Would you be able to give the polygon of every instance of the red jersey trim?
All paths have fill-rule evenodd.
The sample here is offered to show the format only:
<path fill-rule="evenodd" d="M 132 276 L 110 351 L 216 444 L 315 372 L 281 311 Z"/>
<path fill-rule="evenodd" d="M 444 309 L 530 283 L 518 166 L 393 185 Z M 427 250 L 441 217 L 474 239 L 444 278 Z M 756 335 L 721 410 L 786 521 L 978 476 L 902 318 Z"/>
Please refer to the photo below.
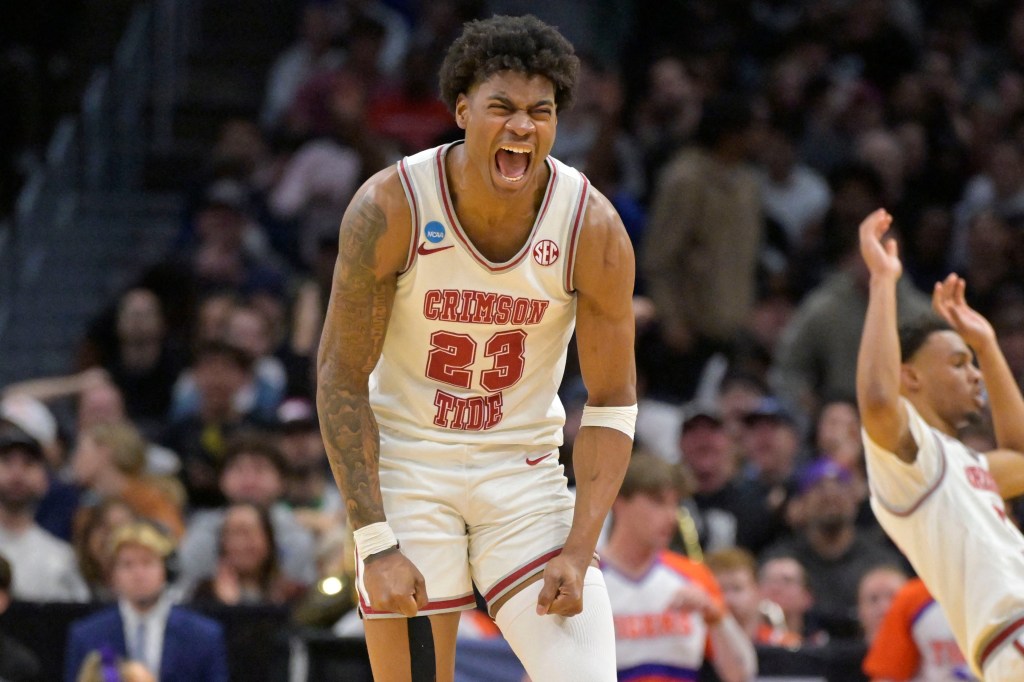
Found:
<path fill-rule="evenodd" d="M 519 253 L 505 263 L 497 264 L 488 260 L 479 252 L 465 233 L 453 209 L 453 204 L 449 193 L 444 160 L 449 149 L 462 142 L 454 142 L 439 148 L 435 158 L 440 197 L 448 222 L 457 238 L 478 263 L 492 272 L 504 272 L 520 264 L 530 252 L 536 235 L 550 205 L 558 175 L 555 165 L 549 159 L 545 159 L 550 175 L 538 215 L 524 244 Z"/>
<path fill-rule="evenodd" d="M 438 613 L 446 611 L 460 610 L 470 608 L 475 604 L 475 599 L 474 595 L 470 594 L 465 596 L 441 600 L 433 601 L 429 601 L 428 604 L 418 611 L 417 615 L 425 615 L 431 613 Z M 377 610 L 368 605 L 361 593 L 359 595 L 360 608 L 364 615 L 368 617 L 390 617 L 394 616 L 401 617 L 405 617 L 400 614 L 383 610 Z"/>
<path fill-rule="evenodd" d="M 880 505 L 890 513 L 898 517 L 907 517 L 914 513 L 940 486 L 944 480 L 947 468 L 947 455 L 943 443 L 934 432 L 930 432 L 936 442 L 941 458 L 942 467 L 936 481 L 908 508 L 904 510 L 898 510 L 894 508 L 879 496 L 878 499 Z"/>
<path fill-rule="evenodd" d="M 1010 623 L 1004 627 L 993 637 L 988 642 L 982 650 L 978 658 L 978 668 L 984 672 L 984 667 L 987 661 L 994 652 L 1008 639 L 1024 627 L 1024 616 Z"/>
<path fill-rule="evenodd" d="M 408 174 L 406 159 L 404 157 L 398 164 L 399 176 L 402 186 L 411 210 L 411 220 L 412 220 L 409 251 L 404 268 L 399 274 L 406 272 L 411 268 L 415 258 L 419 231 L 420 229 L 420 217 L 418 205 L 413 187 Z"/>
<path fill-rule="evenodd" d="M 582 173 L 580 174 L 582 182 L 579 200 L 575 209 L 568 244 L 568 249 L 565 273 L 566 271 L 565 290 L 569 293 L 574 293 L 573 279 L 579 233 L 586 207 L 586 202 L 589 195 L 589 181 Z"/>

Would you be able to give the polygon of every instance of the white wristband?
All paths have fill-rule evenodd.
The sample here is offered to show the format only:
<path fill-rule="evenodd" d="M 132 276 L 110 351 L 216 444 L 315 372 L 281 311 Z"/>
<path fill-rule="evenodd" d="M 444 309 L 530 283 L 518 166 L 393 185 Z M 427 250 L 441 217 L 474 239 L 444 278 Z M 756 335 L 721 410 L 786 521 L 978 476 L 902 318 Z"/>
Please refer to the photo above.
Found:
<path fill-rule="evenodd" d="M 356 550 L 360 558 L 365 559 L 372 555 L 394 547 L 398 545 L 397 539 L 387 522 L 376 522 L 355 530 L 353 534 L 356 546 Z"/>
<path fill-rule="evenodd" d="M 638 406 L 635 404 L 628 406 L 595 407 L 588 405 L 584 405 L 581 421 L 581 426 L 599 426 L 618 430 L 632 439 L 634 435 L 638 411 Z"/>

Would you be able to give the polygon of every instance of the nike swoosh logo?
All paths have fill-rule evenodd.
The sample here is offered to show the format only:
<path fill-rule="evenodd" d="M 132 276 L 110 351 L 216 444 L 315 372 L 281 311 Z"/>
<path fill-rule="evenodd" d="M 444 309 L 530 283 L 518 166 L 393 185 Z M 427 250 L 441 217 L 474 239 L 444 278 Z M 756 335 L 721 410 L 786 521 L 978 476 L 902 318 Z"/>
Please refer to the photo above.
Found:
<path fill-rule="evenodd" d="M 425 256 L 452 248 L 455 245 L 449 245 L 441 247 L 433 248 L 428 248 L 425 242 L 418 247 L 417 252 L 420 255 Z"/>
<path fill-rule="evenodd" d="M 536 459 L 526 458 L 526 465 L 533 466 L 550 457 L 554 453 L 549 453 Z"/>

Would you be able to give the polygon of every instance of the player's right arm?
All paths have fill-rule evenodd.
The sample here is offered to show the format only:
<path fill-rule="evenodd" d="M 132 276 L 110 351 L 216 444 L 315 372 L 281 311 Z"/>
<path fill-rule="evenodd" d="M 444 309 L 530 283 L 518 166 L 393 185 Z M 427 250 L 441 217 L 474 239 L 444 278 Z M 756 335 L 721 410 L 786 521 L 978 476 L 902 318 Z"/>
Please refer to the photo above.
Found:
<path fill-rule="evenodd" d="M 410 241 L 410 214 L 394 167 L 381 171 L 367 181 L 355 195 L 342 220 L 339 236 L 339 249 L 318 357 L 317 408 L 327 455 L 335 480 L 345 501 L 348 517 L 355 529 L 386 521 L 379 482 L 379 429 L 369 402 L 369 377 L 380 357 L 397 287 L 397 275 L 406 262 Z M 422 575 L 400 552 L 390 551 L 365 557 L 364 582 L 374 608 L 412 615 L 427 602 Z"/>
<path fill-rule="evenodd" d="M 892 216 L 883 209 L 878 209 L 865 218 L 859 228 L 860 250 L 870 273 L 869 300 L 858 356 L 856 382 L 857 399 L 863 426 L 869 437 L 882 448 L 894 453 L 905 461 L 911 462 L 916 458 L 917 448 L 909 429 L 907 412 L 900 401 L 900 385 L 901 363 L 897 323 L 896 287 L 903 270 L 894 239 L 882 240 L 892 223 Z"/>

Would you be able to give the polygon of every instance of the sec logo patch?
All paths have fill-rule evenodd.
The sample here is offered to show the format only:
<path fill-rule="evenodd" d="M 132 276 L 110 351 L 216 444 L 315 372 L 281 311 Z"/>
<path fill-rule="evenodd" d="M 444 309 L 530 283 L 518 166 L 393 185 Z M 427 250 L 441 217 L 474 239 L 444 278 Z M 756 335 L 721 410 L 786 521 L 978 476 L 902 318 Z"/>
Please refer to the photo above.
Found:
<path fill-rule="evenodd" d="M 543 266 L 548 266 L 556 262 L 559 256 L 559 250 L 557 244 L 551 240 L 542 240 L 534 245 L 533 252 L 533 257 L 536 262 Z"/>

